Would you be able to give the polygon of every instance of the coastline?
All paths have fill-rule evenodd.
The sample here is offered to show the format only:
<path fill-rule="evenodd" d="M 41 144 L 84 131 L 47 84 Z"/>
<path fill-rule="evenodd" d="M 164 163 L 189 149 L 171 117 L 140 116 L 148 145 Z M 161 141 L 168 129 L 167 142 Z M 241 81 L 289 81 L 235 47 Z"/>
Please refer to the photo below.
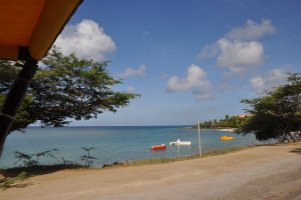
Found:
<path fill-rule="evenodd" d="M 199 128 L 202 130 L 214 130 L 228 132 L 234 132 L 239 128 L 235 128 L 219 127 L 213 127 L 209 128 L 209 127 L 206 128 L 204 127 Z M 197 128 L 197 126 L 191 126 L 189 127 L 184 127 L 187 129 L 191 129 L 196 130 Z"/>
<path fill-rule="evenodd" d="M 295 199 L 301 198 L 301 162 L 300 158 L 301 150 L 301 142 L 293 144 L 265 145 L 234 152 L 228 154 L 154 165 L 148 165 L 114 168 L 114 167 L 103 170 L 96 169 L 74 170 L 65 170 L 30 178 L 22 182 L 23 187 L 13 187 L 6 190 L 2 190 L 0 194 L 1 199 L 83 199 L 164 199 L 168 198 L 179 199 L 216 199 Z"/>
<path fill-rule="evenodd" d="M 60 157 L 72 162 L 83 164 L 80 157 L 86 153 L 81 147 L 94 147 L 90 154 L 94 157 L 98 159 L 94 161 L 93 166 L 99 167 L 116 162 L 120 162 L 128 160 L 143 160 L 151 158 L 158 158 L 163 157 L 170 158 L 188 156 L 198 153 L 198 135 L 196 129 L 186 129 L 183 127 L 172 126 L 174 127 L 132 127 L 128 128 L 112 127 L 92 127 L 84 128 L 66 127 L 58 129 L 47 129 L 37 128 L 29 129 L 26 135 L 22 134 L 14 134 L 9 136 L 6 145 L 7 146 L 0 161 L 0 168 L 10 168 L 24 165 L 20 162 L 16 163 L 15 150 L 27 154 L 34 154 L 45 151 L 55 149 L 59 150 L 53 153 L 60 161 Z M 206 152 L 219 149 L 225 149 L 230 147 L 245 146 L 261 144 L 252 134 L 244 136 L 240 135 L 235 136 L 235 140 L 228 142 L 221 142 L 218 138 L 222 135 L 228 135 L 228 133 L 212 130 L 201 130 L 202 143 L 202 151 Z M 191 146 L 180 146 L 179 148 L 175 146 L 168 146 L 167 151 L 155 152 L 150 150 L 151 146 L 161 144 L 167 144 L 178 139 L 192 142 Z M 38 162 L 42 165 L 62 164 L 62 162 L 50 157 L 41 157 Z M 39 143 L 31 145 L 32 141 L 37 141 L 38 139 Z M 16 143 L 20 145 L 15 146 Z"/>

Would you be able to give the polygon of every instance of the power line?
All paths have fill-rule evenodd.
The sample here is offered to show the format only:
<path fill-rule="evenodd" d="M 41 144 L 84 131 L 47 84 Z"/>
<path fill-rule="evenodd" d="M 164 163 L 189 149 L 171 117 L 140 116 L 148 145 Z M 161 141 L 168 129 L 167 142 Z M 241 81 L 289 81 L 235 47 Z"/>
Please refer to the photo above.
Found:
<path fill-rule="evenodd" d="M 260 8 L 255 6 L 255 5 L 250 3 L 249 1 L 245 0 L 241 1 L 246 4 L 248 6 L 252 8 L 264 16 L 268 17 L 269 18 L 273 21 L 274 21 L 281 26 L 285 27 L 288 31 L 293 33 L 295 35 L 299 35 L 299 32 L 294 30 L 295 29 L 291 29 L 291 27 L 286 25 L 286 24 L 281 22 L 281 21 L 276 18 L 275 18 L 269 14 L 267 14 L 264 10 Z M 293 36 L 282 31 L 280 31 L 280 35 L 281 34 L 295 42 L 298 43 L 299 46 L 301 46 L 301 41 L 297 38 Z"/>
<path fill-rule="evenodd" d="M 283 11 L 283 10 L 276 6 L 272 4 L 271 4 L 265 0 L 261 0 L 261 2 L 262 2 L 268 7 L 272 9 L 276 12 L 282 15 L 282 17 L 284 17 L 290 20 L 290 22 L 294 23 L 296 26 L 301 27 L 301 23 L 300 23 L 286 13 L 284 12 Z"/>

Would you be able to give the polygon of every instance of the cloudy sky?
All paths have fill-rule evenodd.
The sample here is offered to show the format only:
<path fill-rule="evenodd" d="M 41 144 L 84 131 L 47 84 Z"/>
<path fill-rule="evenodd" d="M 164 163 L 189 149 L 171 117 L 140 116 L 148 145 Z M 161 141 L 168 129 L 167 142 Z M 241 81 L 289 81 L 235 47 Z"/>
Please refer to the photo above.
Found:
<path fill-rule="evenodd" d="M 71 125 L 99 126 L 104 125 L 181 125 L 194 124 L 197 120 L 219 119 L 227 115 L 243 114 L 246 105 L 240 103 L 241 99 L 257 97 L 267 90 L 285 82 L 287 72 L 301 72 L 301 12 L 301 2 L 297 0 L 210 0 L 206 1 L 190 0 L 151 0 L 147 1 L 139 0 L 86 0 L 78 10 L 57 40 L 56 45 L 60 46 L 63 52 L 67 54 L 74 52 L 80 57 L 102 61 L 107 60 L 111 61 L 107 69 L 115 78 L 123 80 L 123 84 L 113 88 L 117 91 L 128 91 L 138 93 L 141 97 L 131 102 L 129 106 L 119 109 L 117 113 L 106 113 L 99 115 L 98 119 L 75 122 Z"/>

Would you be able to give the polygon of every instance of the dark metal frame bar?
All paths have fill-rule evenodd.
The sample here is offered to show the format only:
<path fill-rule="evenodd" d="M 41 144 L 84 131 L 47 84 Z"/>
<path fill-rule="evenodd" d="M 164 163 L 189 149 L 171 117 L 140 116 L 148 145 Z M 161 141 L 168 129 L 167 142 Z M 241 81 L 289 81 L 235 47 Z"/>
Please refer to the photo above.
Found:
<path fill-rule="evenodd" d="M 30 81 L 33 77 L 38 67 L 38 61 L 32 58 L 27 58 L 23 66 L 21 71 L 19 72 L 18 76 L 14 82 L 7 95 L 3 105 L 1 109 L 0 116 L 0 157 L 1 157 L 5 140 L 13 123 L 15 119 L 16 114 L 23 101 L 24 98 Z"/>

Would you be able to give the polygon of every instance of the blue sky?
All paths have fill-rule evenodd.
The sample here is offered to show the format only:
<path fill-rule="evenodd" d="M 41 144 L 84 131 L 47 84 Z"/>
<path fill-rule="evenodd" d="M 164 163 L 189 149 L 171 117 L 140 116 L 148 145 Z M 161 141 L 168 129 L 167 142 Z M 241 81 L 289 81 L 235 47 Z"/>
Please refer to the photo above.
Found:
<path fill-rule="evenodd" d="M 114 77 L 123 79 L 123 84 L 113 88 L 118 91 L 134 91 L 142 96 L 134 100 L 127 107 L 118 109 L 118 113 L 106 113 L 99 115 L 97 119 L 75 122 L 71 125 L 99 126 L 104 125 L 180 125 L 193 124 L 199 120 L 218 119 L 223 118 L 226 114 L 231 115 L 242 114 L 246 106 L 240 103 L 240 99 L 257 97 L 264 91 L 285 82 L 287 72 L 301 72 L 300 62 L 301 42 L 301 2 L 297 0 L 243 0 L 239 1 L 231 0 L 213 0 L 207 1 L 185 0 L 86 0 L 79 8 L 55 43 L 61 47 L 64 53 L 76 52 L 80 57 L 111 61 L 107 69 Z"/>

